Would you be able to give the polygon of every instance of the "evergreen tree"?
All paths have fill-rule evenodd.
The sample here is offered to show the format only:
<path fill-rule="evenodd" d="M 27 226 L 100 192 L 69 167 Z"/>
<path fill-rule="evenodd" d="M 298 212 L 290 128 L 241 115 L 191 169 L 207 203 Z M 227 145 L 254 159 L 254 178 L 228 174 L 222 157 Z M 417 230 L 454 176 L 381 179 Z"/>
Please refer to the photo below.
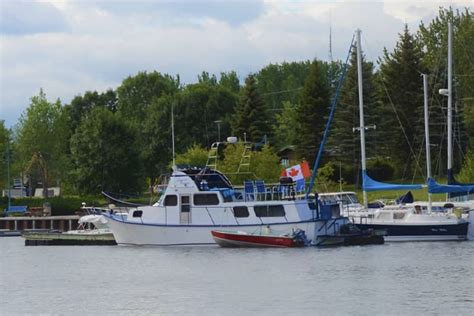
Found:
<path fill-rule="evenodd" d="M 411 177 L 417 171 L 419 175 L 424 172 L 416 167 L 420 166 L 416 153 L 421 148 L 424 136 L 423 111 L 423 83 L 420 74 L 425 72 L 421 59 L 422 53 L 420 48 L 415 41 L 413 35 L 409 33 L 407 25 L 405 26 L 404 33 L 400 34 L 399 39 L 394 50 L 390 54 L 385 48 L 384 55 L 380 61 L 380 70 L 383 89 L 382 98 L 385 106 L 389 105 L 395 108 L 397 120 L 400 124 L 385 127 L 399 132 L 393 135 L 397 145 L 391 152 L 391 156 L 399 163 L 405 165 L 401 175 L 404 177 Z"/>
<path fill-rule="evenodd" d="M 274 131 L 273 142 L 278 150 L 289 145 L 293 145 L 295 141 L 296 137 L 296 132 L 295 132 L 297 124 L 296 117 L 296 112 L 295 110 L 296 106 L 288 101 L 283 102 L 282 112 L 275 114 L 274 125 Z"/>
<path fill-rule="evenodd" d="M 312 165 L 314 162 L 316 153 L 322 137 L 330 107 L 330 89 L 325 67 L 321 61 L 314 60 L 311 65 L 309 74 L 305 82 L 302 99 L 296 110 L 296 140 L 295 138 L 296 153 L 300 159 L 305 159 Z"/>
<path fill-rule="evenodd" d="M 357 179 L 360 168 L 360 132 L 352 130 L 360 125 L 359 116 L 359 110 L 357 57 L 355 49 L 352 53 L 349 67 L 347 72 L 345 81 L 340 95 L 328 146 L 331 154 L 338 160 L 349 166 L 352 166 L 353 174 L 349 180 Z M 375 84 L 373 63 L 364 61 L 364 57 L 362 54 L 362 65 L 364 112 L 364 118 L 366 126 L 374 125 L 379 123 L 376 119 L 375 114 L 378 110 L 377 105 L 377 90 Z M 367 157 L 374 156 L 380 152 L 379 144 L 376 143 L 377 138 L 376 131 L 371 129 L 366 131 L 366 149 Z"/>
<path fill-rule="evenodd" d="M 246 137 L 248 141 L 256 142 L 261 142 L 264 136 L 269 136 L 270 132 L 270 121 L 266 104 L 261 97 L 257 89 L 257 83 L 254 75 L 249 75 L 246 79 L 242 97 L 236 109 L 236 113 L 233 124 L 233 133 L 241 139 L 246 132 Z"/>
<path fill-rule="evenodd" d="M 453 156 L 454 169 L 459 170 L 468 147 L 474 149 L 474 102 L 472 95 L 474 84 L 474 77 L 470 75 L 474 72 L 474 63 L 472 58 L 474 49 L 474 21 L 472 12 L 467 7 L 462 13 L 458 10 L 440 8 L 438 16 L 427 25 L 421 23 L 417 35 L 420 45 L 426 49 L 423 57 L 423 61 L 430 73 L 430 114 L 431 142 L 439 146 L 436 154 L 431 157 L 435 166 L 434 171 L 441 175 L 446 174 L 447 134 L 446 110 L 447 98 L 438 94 L 439 88 L 447 88 L 447 64 L 448 22 L 452 22 L 453 28 Z"/>

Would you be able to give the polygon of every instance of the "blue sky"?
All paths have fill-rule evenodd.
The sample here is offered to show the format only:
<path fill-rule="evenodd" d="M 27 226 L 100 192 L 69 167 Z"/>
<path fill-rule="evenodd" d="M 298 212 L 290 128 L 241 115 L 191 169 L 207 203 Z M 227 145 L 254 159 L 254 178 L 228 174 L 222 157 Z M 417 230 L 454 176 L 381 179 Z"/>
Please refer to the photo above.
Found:
<path fill-rule="evenodd" d="M 436 15 L 439 6 L 465 7 L 470 5 L 471 1 L 301 1 L 242 0 L 238 1 L 185 0 L 179 1 L 69 0 L 36 1 L 0 0 L 0 119 L 5 120 L 8 127 L 13 126 L 30 102 L 30 98 L 43 89 L 50 100 L 60 99 L 66 104 L 75 96 L 90 90 L 102 91 L 117 87 L 124 78 L 140 71 L 157 71 L 174 75 L 179 74 L 184 83 L 196 82 L 198 74 L 205 70 L 212 73 L 235 70 L 241 79 L 269 63 L 306 60 L 314 58 L 327 59 L 329 24 L 333 26 L 333 54 L 335 58 L 344 58 L 355 28 L 362 28 L 364 50 L 369 60 L 375 60 L 385 48 L 392 49 L 405 22 L 414 31 L 422 19 L 426 24 Z"/>

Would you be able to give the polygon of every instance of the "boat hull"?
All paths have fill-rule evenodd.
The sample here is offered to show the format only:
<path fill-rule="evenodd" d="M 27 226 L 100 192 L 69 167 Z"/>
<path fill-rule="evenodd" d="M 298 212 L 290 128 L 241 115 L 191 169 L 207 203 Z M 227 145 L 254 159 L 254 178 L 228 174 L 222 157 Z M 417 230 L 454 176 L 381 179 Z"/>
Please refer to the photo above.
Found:
<path fill-rule="evenodd" d="M 382 230 L 386 230 L 385 241 L 389 242 L 400 241 L 458 241 L 467 239 L 468 223 L 444 224 L 443 225 L 437 224 L 411 225 L 393 224 L 379 224 L 375 223 L 365 224 L 354 224 L 360 229 L 365 230 L 369 229 Z"/>
<path fill-rule="evenodd" d="M 282 234 L 299 229 L 305 231 L 308 239 L 315 240 L 316 234 L 331 234 L 334 227 L 339 227 L 346 223 L 348 219 L 342 218 L 331 220 L 332 225 L 328 225 L 328 220 L 320 220 L 284 223 L 243 225 L 166 225 L 128 222 L 117 218 L 106 216 L 107 224 L 113 233 L 116 241 L 118 245 L 167 246 L 204 245 L 216 245 L 211 233 L 212 230 L 237 230 L 252 234 L 260 233 L 265 230 L 269 229 L 276 234 Z M 325 228 L 329 227 L 330 232 Z M 336 228 L 333 233 L 336 233 Z"/>
<path fill-rule="evenodd" d="M 244 234 L 232 232 L 217 231 L 213 230 L 211 232 L 214 240 L 219 246 L 224 247 L 300 247 L 304 246 L 304 243 L 296 243 L 292 237 L 284 236 L 270 236 L 250 234 Z"/>

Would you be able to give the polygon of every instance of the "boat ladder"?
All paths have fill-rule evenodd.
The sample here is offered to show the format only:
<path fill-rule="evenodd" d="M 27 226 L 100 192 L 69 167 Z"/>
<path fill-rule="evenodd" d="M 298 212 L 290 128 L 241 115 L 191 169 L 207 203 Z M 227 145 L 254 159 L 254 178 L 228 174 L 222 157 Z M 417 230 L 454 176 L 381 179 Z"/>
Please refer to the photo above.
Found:
<path fill-rule="evenodd" d="M 246 171 L 245 172 L 251 171 L 250 170 L 250 163 L 252 147 L 252 145 L 253 144 L 245 142 L 247 143 L 244 143 L 244 148 L 237 172 L 238 173 Z"/>
<path fill-rule="evenodd" d="M 216 142 L 212 144 L 208 154 L 208 157 L 206 165 L 207 168 L 216 170 L 217 168 L 218 152 L 219 142 Z"/>

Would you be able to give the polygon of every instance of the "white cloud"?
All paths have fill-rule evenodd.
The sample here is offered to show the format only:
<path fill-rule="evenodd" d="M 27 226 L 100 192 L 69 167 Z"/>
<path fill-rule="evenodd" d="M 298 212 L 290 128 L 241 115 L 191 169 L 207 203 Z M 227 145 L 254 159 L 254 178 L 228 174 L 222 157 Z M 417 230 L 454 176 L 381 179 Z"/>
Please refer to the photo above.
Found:
<path fill-rule="evenodd" d="M 362 28 L 367 57 L 373 60 L 379 56 L 384 46 L 393 47 L 406 19 L 416 26 L 420 18 L 435 16 L 439 5 L 416 2 L 417 11 L 408 4 L 395 5 L 391 2 L 289 1 L 267 1 L 252 8 L 253 2 L 234 2 L 235 16 L 225 7 L 213 4 L 207 7 L 203 1 L 199 2 L 202 8 L 190 8 L 179 14 L 180 6 L 166 7 L 166 2 L 160 2 L 160 6 L 140 7 L 126 3 L 121 7 L 93 5 L 89 2 L 61 1 L 54 0 L 48 10 L 55 17 L 66 23 L 67 27 L 37 33 L 33 28 L 29 34 L 1 34 L 0 116 L 10 126 L 14 124 L 22 111 L 28 106 L 30 97 L 37 94 L 41 86 L 51 100 L 58 98 L 68 103 L 75 95 L 82 94 L 87 90 L 103 90 L 116 87 L 127 76 L 144 70 L 151 71 L 155 70 L 173 75 L 179 74 L 183 82 L 194 82 L 201 71 L 205 70 L 211 73 L 236 70 L 242 79 L 250 72 L 257 71 L 267 63 L 311 59 L 315 57 L 326 59 L 328 55 L 328 39 L 329 21 L 331 16 L 333 32 L 333 48 L 335 58 L 345 58 L 350 40 L 356 28 Z M 40 19 L 49 19 L 47 14 Z M 156 2 L 145 2 L 152 5 Z"/>

